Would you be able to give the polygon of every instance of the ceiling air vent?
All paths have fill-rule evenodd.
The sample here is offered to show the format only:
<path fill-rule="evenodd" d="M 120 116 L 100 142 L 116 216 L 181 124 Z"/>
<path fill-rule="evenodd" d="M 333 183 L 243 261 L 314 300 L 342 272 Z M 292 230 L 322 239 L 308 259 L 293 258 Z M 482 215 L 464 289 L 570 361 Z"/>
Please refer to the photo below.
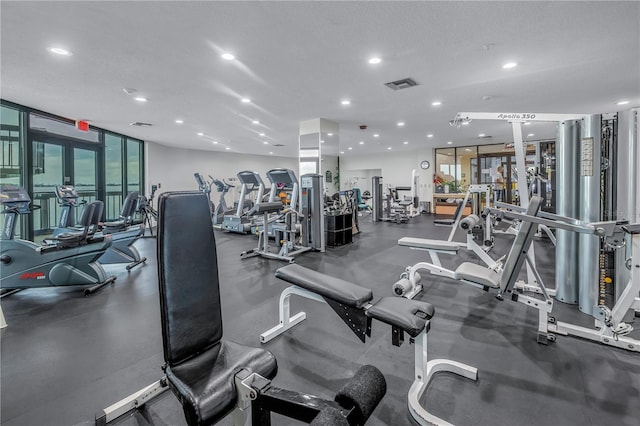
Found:
<path fill-rule="evenodd" d="M 394 90 L 398 90 L 407 88 L 419 85 L 416 81 L 411 78 L 406 78 L 404 79 L 403 79 L 387 83 L 384 85 Z"/>
<path fill-rule="evenodd" d="M 271 146 L 278 147 L 282 147 L 286 145 L 281 144 L 274 144 Z"/>
<path fill-rule="evenodd" d="M 130 126 L 145 127 L 151 127 L 152 125 L 151 123 L 139 122 L 134 122 L 130 123 Z"/>

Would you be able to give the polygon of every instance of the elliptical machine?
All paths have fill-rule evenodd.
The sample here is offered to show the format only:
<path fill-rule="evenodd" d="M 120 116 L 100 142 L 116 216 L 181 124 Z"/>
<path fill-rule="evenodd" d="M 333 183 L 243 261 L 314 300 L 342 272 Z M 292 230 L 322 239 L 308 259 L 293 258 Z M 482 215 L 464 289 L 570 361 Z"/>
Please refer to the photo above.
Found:
<path fill-rule="evenodd" d="M 39 245 L 30 241 L 14 238 L 18 214 L 31 214 L 31 200 L 26 190 L 16 185 L 2 184 L 0 188 L 0 199 L 5 217 L 4 225 L 0 234 L 1 245 L 0 258 L 0 289 L 22 289 L 43 287 L 79 285 L 89 286 L 84 293 L 88 295 L 115 281 L 115 276 L 107 277 L 106 272 L 97 261 L 111 245 L 111 236 L 94 235 L 97 224 L 97 219 L 102 213 L 103 204 L 100 200 L 88 203 L 83 212 L 80 223 L 83 227 L 81 232 L 69 232 L 58 235 L 51 244 Z"/>
<path fill-rule="evenodd" d="M 232 185 L 224 181 L 224 179 L 221 181 L 213 178 L 209 176 L 215 186 L 220 194 L 218 205 L 215 207 L 212 220 L 215 225 L 218 225 L 222 223 L 224 219 L 224 216 L 235 213 L 235 209 L 228 207 L 226 201 L 225 196 L 234 185 Z"/>
<path fill-rule="evenodd" d="M 127 271 L 142 263 L 146 262 L 146 257 L 142 258 L 133 244 L 145 231 L 144 223 L 136 225 L 133 224 L 133 219 L 139 204 L 138 197 L 138 192 L 132 192 L 127 195 L 123 203 L 118 220 L 104 223 L 102 229 L 102 234 L 112 234 L 112 244 L 98 260 L 102 264 L 129 263 L 126 267 Z M 75 227 L 74 210 L 77 205 L 78 194 L 72 185 L 57 185 L 55 190 L 56 196 L 61 207 L 61 213 L 57 228 L 53 234 L 54 239 L 64 233 L 80 231 Z"/>

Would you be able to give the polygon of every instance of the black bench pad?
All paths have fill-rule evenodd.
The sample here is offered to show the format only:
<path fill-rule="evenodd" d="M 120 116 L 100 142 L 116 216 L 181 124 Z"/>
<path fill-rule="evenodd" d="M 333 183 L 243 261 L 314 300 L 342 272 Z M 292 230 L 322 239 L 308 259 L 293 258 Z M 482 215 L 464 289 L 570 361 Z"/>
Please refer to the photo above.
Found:
<path fill-rule="evenodd" d="M 280 268 L 275 273 L 276 277 L 329 299 L 334 300 L 342 304 L 356 308 L 361 308 L 373 299 L 373 295 L 371 290 L 338 278 L 332 277 L 296 264 L 291 264 Z"/>
<path fill-rule="evenodd" d="M 367 310 L 365 315 L 391 325 L 402 329 L 408 333 L 411 337 L 415 337 L 422 332 L 425 328 L 426 321 L 432 318 L 435 312 L 434 306 L 429 303 L 404 298 L 394 297 L 384 297 Z"/>

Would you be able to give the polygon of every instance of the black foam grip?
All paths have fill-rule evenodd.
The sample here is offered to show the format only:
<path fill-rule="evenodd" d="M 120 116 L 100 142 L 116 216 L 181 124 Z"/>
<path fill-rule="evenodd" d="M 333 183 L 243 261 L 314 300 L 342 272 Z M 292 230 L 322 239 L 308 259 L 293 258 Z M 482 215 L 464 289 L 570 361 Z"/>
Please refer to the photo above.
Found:
<path fill-rule="evenodd" d="M 349 426 L 349 423 L 344 415 L 338 409 L 331 407 L 326 407 L 316 416 L 310 424 L 310 426 Z"/>
<path fill-rule="evenodd" d="M 338 404 L 347 409 L 355 408 L 358 419 L 357 424 L 364 424 L 373 412 L 385 394 L 387 388 L 385 379 L 382 373 L 375 367 L 371 365 L 365 365 L 360 368 L 351 379 L 335 396 L 335 400 Z"/>

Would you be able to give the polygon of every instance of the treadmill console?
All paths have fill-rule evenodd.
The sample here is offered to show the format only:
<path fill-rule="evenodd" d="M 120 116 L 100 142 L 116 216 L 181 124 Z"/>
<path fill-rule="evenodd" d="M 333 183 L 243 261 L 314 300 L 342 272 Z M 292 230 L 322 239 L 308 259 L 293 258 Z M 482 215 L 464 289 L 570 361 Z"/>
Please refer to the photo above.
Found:
<path fill-rule="evenodd" d="M 57 199 L 61 201 L 65 200 L 66 201 L 70 200 L 75 201 L 78 197 L 77 191 L 75 189 L 72 185 L 56 185 L 55 190 Z"/>
<path fill-rule="evenodd" d="M 2 184 L 0 187 L 0 203 L 6 207 L 4 208 L 9 208 L 16 209 L 20 213 L 29 213 L 30 211 L 29 205 L 31 200 L 27 191 L 22 187 L 11 184 Z"/>

